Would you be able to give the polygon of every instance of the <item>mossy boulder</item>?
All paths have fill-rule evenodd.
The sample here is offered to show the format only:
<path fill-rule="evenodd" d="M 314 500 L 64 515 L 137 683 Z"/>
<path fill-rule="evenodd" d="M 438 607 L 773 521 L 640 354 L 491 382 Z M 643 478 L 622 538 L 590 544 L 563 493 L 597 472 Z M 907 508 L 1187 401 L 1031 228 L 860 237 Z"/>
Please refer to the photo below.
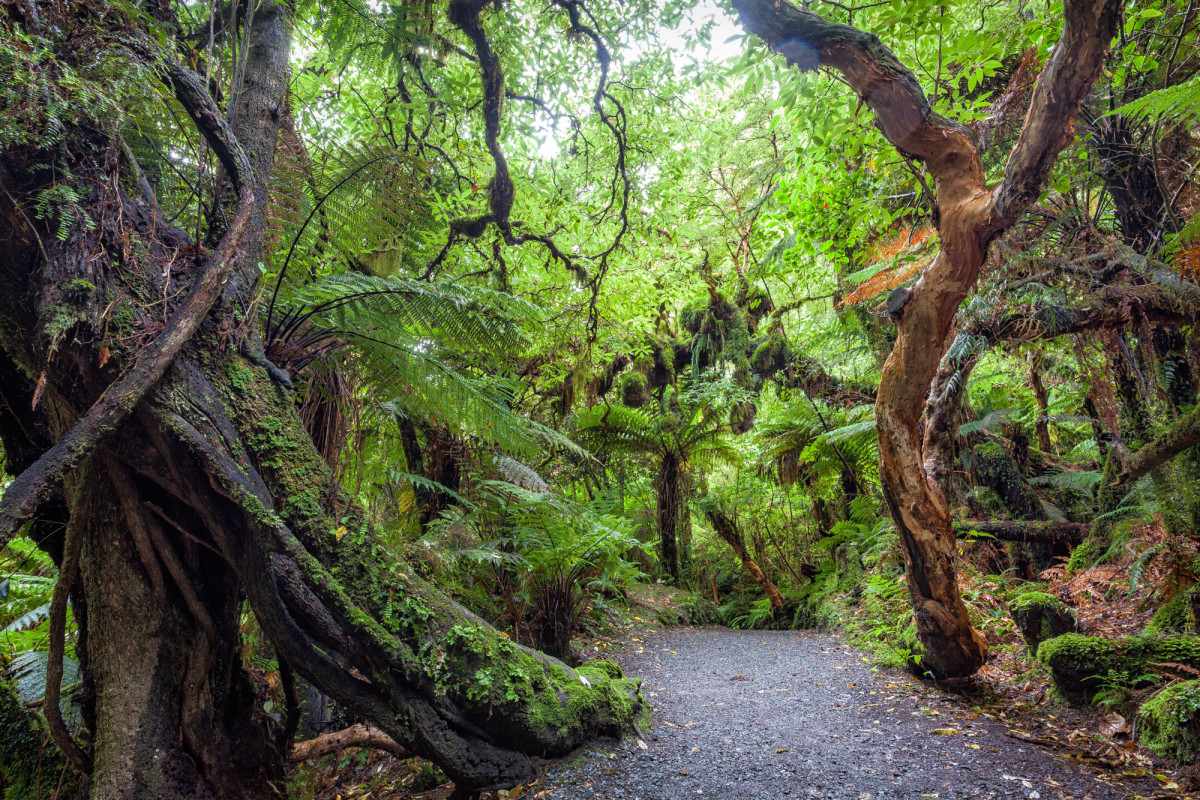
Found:
<path fill-rule="evenodd" d="M 1200 583 L 1177 593 L 1172 599 L 1157 609 L 1146 626 L 1145 633 L 1149 635 L 1161 635 L 1173 633 L 1183 633 L 1194 634 L 1198 633 L 1198 619 L 1200 619 Z"/>
<path fill-rule="evenodd" d="M 1142 706 L 1139 713 L 1138 731 L 1141 744 L 1159 756 L 1184 764 L 1193 764 L 1200 755 L 1200 680 L 1190 680 L 1167 687 Z"/>
<path fill-rule="evenodd" d="M 1075 612 L 1060 599 L 1048 593 L 1037 591 L 1029 591 L 1016 596 L 1009 605 L 1009 611 L 1028 646 L 1030 652 L 1036 653 L 1041 643 L 1065 634 L 1077 632 L 1078 624 Z"/>
<path fill-rule="evenodd" d="M 1170 636 L 1159 638 L 1141 636 L 1122 639 L 1112 639 L 1069 633 L 1040 643 L 1037 653 L 1038 659 L 1050 672 L 1058 698 L 1071 704 L 1086 704 L 1104 684 L 1153 685 L 1153 663 L 1172 663 L 1200 669 L 1200 636 Z"/>

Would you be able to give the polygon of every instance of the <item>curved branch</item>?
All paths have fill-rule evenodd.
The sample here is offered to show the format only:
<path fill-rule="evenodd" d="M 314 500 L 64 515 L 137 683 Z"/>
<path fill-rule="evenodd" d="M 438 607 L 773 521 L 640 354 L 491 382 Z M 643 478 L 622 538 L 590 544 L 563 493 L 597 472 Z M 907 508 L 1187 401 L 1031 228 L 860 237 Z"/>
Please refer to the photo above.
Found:
<path fill-rule="evenodd" d="M 1072 127 L 1081 102 L 1090 92 L 1119 24 L 1123 4 L 1112 0 L 1069 0 L 1065 3 L 1064 24 L 1061 38 L 1035 86 L 1032 101 L 1017 142 L 1009 156 L 1002 181 L 993 192 L 993 206 L 990 225 L 997 230 L 1010 226 L 1040 194 L 1058 154 L 1073 138 Z"/>

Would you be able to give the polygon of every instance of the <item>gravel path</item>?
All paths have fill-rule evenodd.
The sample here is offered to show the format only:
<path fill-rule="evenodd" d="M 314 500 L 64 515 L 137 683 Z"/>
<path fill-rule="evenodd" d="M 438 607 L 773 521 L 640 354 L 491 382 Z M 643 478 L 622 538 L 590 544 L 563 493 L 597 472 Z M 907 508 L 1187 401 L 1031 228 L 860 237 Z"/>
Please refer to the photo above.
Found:
<path fill-rule="evenodd" d="M 547 800 L 642 800 L 808 798 L 883 800 L 890 798 L 1064 798 L 1103 800 L 1131 797 L 1129 788 L 1102 782 L 1104 774 L 1080 767 L 1007 735 L 1004 723 L 942 699 L 943 695 L 897 672 L 873 671 L 862 654 L 824 635 L 807 632 L 759 632 L 707 628 L 669 630 L 638 643 L 619 657 L 629 674 L 644 678 L 643 693 L 655 709 L 654 730 L 552 769 L 546 777 Z"/>

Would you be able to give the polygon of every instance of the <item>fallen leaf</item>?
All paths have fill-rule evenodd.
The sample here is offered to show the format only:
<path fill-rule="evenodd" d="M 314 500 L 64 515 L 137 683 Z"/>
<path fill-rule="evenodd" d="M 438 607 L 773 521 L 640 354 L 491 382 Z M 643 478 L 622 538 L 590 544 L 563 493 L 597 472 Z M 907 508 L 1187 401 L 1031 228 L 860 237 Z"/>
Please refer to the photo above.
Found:
<path fill-rule="evenodd" d="M 959 732 L 955 729 L 951 728 L 941 728 L 937 729 L 933 729 L 930 734 L 939 735 L 953 735 Z"/>
<path fill-rule="evenodd" d="M 1099 724 L 1099 729 L 1102 734 L 1109 737 L 1114 737 L 1120 735 L 1128 735 L 1129 729 L 1126 719 L 1119 714 L 1110 711 L 1104 715 L 1103 721 Z"/>

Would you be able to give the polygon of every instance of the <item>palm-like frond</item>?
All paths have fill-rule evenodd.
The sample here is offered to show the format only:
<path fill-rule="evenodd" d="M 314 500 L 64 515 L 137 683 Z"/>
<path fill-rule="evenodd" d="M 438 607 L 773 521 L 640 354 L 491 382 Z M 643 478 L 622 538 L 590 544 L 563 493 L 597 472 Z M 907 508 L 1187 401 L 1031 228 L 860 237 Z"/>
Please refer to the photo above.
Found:
<path fill-rule="evenodd" d="M 283 151 L 273 172 L 270 189 L 267 267 L 276 274 L 267 313 L 270 325 L 279 293 L 289 285 L 303 285 L 325 275 L 357 271 L 391 275 L 422 244 L 421 231 L 430 224 L 424 189 L 428 179 L 428 165 L 381 142 L 334 149 L 314 158 L 297 142 Z"/>
<path fill-rule="evenodd" d="M 1111 114 L 1121 114 L 1145 120 L 1161 120 L 1172 126 L 1187 126 L 1200 119 L 1200 74 L 1186 82 L 1175 86 L 1166 87 L 1149 93 L 1114 110 Z"/>

